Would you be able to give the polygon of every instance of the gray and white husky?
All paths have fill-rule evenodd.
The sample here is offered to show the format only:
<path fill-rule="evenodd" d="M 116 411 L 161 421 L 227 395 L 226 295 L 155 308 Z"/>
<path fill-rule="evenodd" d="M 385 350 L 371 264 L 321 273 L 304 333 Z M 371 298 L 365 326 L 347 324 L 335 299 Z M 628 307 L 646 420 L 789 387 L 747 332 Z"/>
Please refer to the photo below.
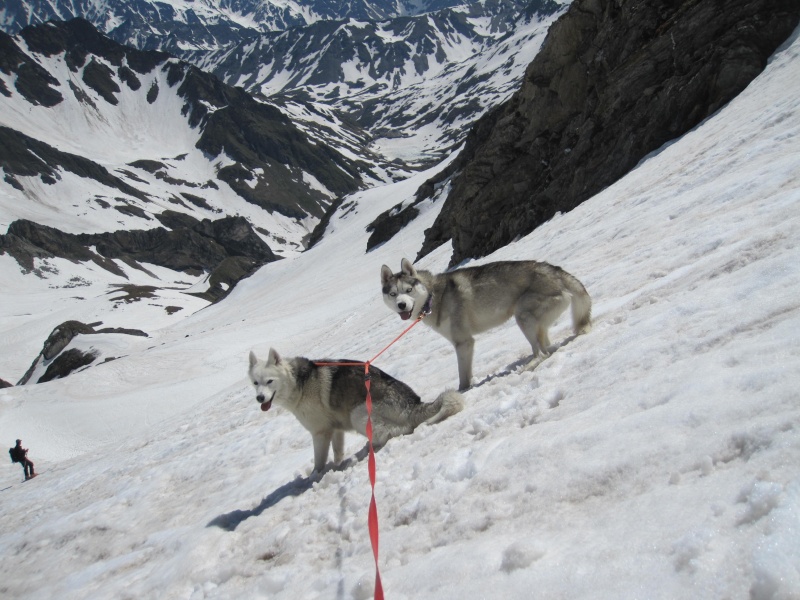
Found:
<path fill-rule="evenodd" d="M 541 352 L 543 356 L 549 355 L 549 327 L 571 303 L 573 327 L 576 335 L 588 332 L 591 328 L 591 299 L 581 282 L 558 266 L 536 261 L 505 261 L 458 269 L 440 274 L 416 269 L 405 257 L 401 262 L 401 271 L 395 274 L 386 264 L 380 269 L 383 298 L 388 307 L 405 320 L 418 318 L 422 312 L 430 314 L 422 321 L 447 339 L 455 346 L 459 375 L 459 390 L 465 390 L 471 386 L 474 343 L 474 335 L 502 324 L 513 316 L 517 324 L 531 345 L 533 352 L 532 366 Z"/>
<path fill-rule="evenodd" d="M 365 371 L 363 366 L 325 366 L 325 363 L 352 363 L 357 361 L 347 360 L 328 360 L 314 361 L 301 357 L 283 358 L 274 349 L 270 349 L 267 361 L 259 360 L 252 351 L 249 356 L 249 375 L 262 411 L 268 411 L 274 402 L 289 410 L 312 435 L 314 454 L 314 472 L 321 473 L 326 464 L 329 448 L 333 444 L 334 463 L 338 465 L 342 461 L 344 452 L 344 432 L 354 430 L 366 436 L 367 421 Z M 370 387 L 372 403 L 373 446 L 379 447 L 392 437 L 411 433 L 420 423 L 435 424 L 460 411 L 463 407 L 463 397 L 455 390 L 447 390 L 430 403 L 421 402 L 420 397 L 407 385 L 370 364 Z"/>

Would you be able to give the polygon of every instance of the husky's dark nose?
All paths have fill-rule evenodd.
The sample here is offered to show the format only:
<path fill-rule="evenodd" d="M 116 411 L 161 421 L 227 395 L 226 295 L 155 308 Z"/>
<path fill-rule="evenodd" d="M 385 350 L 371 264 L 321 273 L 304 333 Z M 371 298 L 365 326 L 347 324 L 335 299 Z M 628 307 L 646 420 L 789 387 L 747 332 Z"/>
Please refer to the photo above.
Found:
<path fill-rule="evenodd" d="M 259 403 L 263 403 L 265 400 L 265 396 L 262 394 L 258 394 L 257 396 L 257 400 Z"/>
<path fill-rule="evenodd" d="M 401 302 L 397 303 L 397 307 L 402 311 L 405 311 L 406 309 L 406 303 L 404 302 Z"/>

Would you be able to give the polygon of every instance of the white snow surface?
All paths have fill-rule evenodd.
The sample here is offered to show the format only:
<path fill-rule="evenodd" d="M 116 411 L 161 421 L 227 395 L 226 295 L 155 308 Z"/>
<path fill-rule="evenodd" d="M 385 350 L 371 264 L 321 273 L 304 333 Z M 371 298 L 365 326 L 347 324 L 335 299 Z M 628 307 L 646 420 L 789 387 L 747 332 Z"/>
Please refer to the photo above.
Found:
<path fill-rule="evenodd" d="M 390 442 L 377 453 L 376 499 L 380 525 L 380 570 L 387 599 L 454 598 L 716 598 L 787 599 L 800 597 L 800 96 L 800 44 L 796 33 L 747 90 L 706 122 L 645 160 L 625 178 L 583 204 L 479 262 L 532 258 L 560 265 L 581 279 L 594 299 L 594 330 L 574 339 L 565 315 L 550 332 L 557 350 L 532 372 L 520 369 L 531 353 L 513 322 L 477 338 L 474 387 L 466 393 L 463 413 Z M 397 269 L 402 256 L 413 258 L 442 201 L 427 203 L 420 218 L 386 244 L 365 255 L 366 225 L 387 208 L 408 200 L 431 172 L 400 183 L 360 193 L 345 202 L 322 242 L 308 252 L 268 265 L 236 287 L 228 298 L 127 344 L 124 356 L 57 381 L 0 390 L 0 441 L 10 447 L 20 437 L 42 475 L 24 484 L 20 467 L 7 462 L 0 472 L 0 596 L 10 598 L 371 599 L 376 568 L 366 526 L 370 492 L 366 461 L 354 459 L 365 439 L 349 433 L 346 465 L 311 482 L 311 436 L 285 410 L 260 411 L 246 378 L 247 353 L 265 355 L 271 346 L 288 356 L 372 358 L 407 326 L 384 308 L 377 275 L 382 262 Z M 457 381 L 454 351 L 447 342 L 421 323 L 376 360 L 375 365 L 410 384 L 427 401 Z M 443 247 L 423 259 L 420 266 L 439 271 L 447 266 L 451 248 Z M 26 297 L 27 312 L 52 310 L 44 293 Z M 19 338 L 3 339 L 3 354 L 28 349 Z M 10 319 L 5 285 L 1 318 Z"/>

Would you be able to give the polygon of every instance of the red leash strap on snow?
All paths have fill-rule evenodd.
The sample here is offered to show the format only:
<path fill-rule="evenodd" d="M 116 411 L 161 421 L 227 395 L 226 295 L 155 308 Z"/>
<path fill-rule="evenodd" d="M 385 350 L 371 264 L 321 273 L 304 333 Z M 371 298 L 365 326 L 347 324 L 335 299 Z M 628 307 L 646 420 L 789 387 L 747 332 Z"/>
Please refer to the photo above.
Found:
<path fill-rule="evenodd" d="M 368 516 L 368 528 L 373 551 L 376 569 L 374 600 L 384 600 L 384 594 L 379 569 L 379 531 L 377 507 L 375 496 L 376 464 L 373 441 L 371 379 L 369 370 L 371 363 L 402 337 L 422 319 L 427 312 L 419 317 L 371 360 L 366 362 L 331 362 L 315 361 L 316 366 L 364 366 L 364 373 L 366 393 L 366 404 L 367 414 L 366 433 L 368 440 L 368 470 L 371 488 L 371 497 Z"/>
<path fill-rule="evenodd" d="M 372 412 L 371 383 L 369 370 L 370 362 L 364 364 L 365 370 L 366 403 L 367 415 L 366 431 L 368 439 L 369 452 L 368 457 L 368 470 L 371 487 L 371 497 L 368 516 L 368 526 L 376 568 L 374 600 L 384 600 L 382 584 L 379 569 L 379 532 L 377 508 L 375 497 L 376 465 L 373 443 Z"/>

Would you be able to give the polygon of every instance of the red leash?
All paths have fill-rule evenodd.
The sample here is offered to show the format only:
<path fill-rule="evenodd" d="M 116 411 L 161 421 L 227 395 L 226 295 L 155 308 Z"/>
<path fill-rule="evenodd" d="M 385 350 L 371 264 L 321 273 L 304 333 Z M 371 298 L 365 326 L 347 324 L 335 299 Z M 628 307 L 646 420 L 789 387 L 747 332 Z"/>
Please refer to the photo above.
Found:
<path fill-rule="evenodd" d="M 376 463 L 373 442 L 372 412 L 371 383 L 369 369 L 371 364 L 375 360 L 423 319 L 428 312 L 423 312 L 416 320 L 382 350 L 369 361 L 365 362 L 314 362 L 319 366 L 364 366 L 364 376 L 365 380 L 367 417 L 366 432 L 368 440 L 368 470 L 371 487 L 371 498 L 368 516 L 368 528 L 373 551 L 376 569 L 374 600 L 384 600 L 384 594 L 378 565 L 379 547 L 379 530 L 377 508 L 375 497 Z"/>
<path fill-rule="evenodd" d="M 368 470 L 371 487 L 371 497 L 368 516 L 368 528 L 373 551 L 376 569 L 374 596 L 374 600 L 384 600 L 384 596 L 378 563 L 379 536 L 379 532 L 377 508 L 375 497 L 376 465 L 373 443 L 373 437 L 371 413 L 372 413 L 372 402 L 370 390 L 371 384 L 369 370 L 369 361 L 365 365 L 366 404 L 368 417 L 366 427 L 369 448 L 368 463 Z"/>

